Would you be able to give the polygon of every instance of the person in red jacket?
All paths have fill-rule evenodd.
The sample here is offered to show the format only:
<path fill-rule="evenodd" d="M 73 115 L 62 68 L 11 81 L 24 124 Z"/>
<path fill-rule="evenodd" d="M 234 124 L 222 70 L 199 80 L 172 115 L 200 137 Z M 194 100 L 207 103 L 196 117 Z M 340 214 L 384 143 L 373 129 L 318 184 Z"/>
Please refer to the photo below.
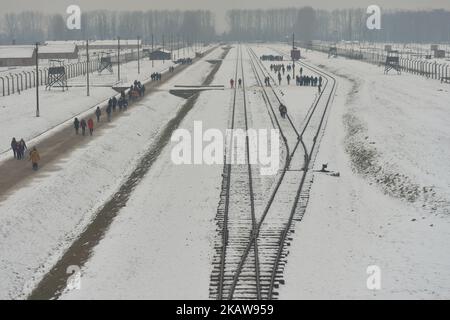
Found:
<path fill-rule="evenodd" d="M 87 125 L 88 124 L 89 131 L 91 136 L 92 136 L 94 128 L 94 122 L 92 118 L 89 118 Z"/>

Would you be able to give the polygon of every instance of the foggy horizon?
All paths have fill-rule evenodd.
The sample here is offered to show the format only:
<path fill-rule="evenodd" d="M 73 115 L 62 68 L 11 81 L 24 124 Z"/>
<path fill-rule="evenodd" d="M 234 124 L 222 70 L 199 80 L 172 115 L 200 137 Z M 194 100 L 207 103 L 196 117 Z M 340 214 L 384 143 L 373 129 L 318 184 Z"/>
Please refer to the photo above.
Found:
<path fill-rule="evenodd" d="M 227 11 L 233 9 L 259 9 L 290 8 L 288 7 L 298 8 L 306 6 L 310 6 L 316 9 L 332 10 L 337 9 L 364 8 L 374 4 L 379 6 L 384 9 L 415 10 L 425 10 L 450 9 L 450 2 L 446 0 L 397 0 L 393 1 L 385 0 L 342 0 L 338 1 L 328 0 L 318 0 L 314 1 L 306 0 L 280 0 L 276 2 L 265 0 L 253 0 L 242 2 L 243 1 L 232 0 L 225 2 L 217 0 L 194 0 L 190 1 L 176 0 L 167 0 L 162 3 L 157 1 L 131 0 L 127 1 L 126 4 L 117 1 L 112 3 L 107 0 L 90 1 L 86 0 L 56 0 L 40 1 L 18 0 L 13 2 L 9 2 L 2 4 L 3 12 L 38 11 L 44 13 L 59 13 L 64 14 L 67 7 L 73 4 L 80 6 L 82 11 L 104 10 L 117 11 L 136 11 L 159 10 L 209 10 L 216 16 L 216 30 L 219 34 L 227 29 L 225 16 Z"/>

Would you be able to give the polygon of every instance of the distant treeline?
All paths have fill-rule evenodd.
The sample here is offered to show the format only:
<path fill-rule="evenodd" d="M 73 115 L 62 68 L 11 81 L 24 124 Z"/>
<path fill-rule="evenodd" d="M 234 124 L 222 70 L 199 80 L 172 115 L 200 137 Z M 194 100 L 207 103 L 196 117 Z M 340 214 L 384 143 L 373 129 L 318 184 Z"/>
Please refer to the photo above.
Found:
<path fill-rule="evenodd" d="M 365 9 L 345 9 L 330 11 L 313 9 L 309 7 L 263 10 L 247 10 L 235 9 L 227 12 L 228 31 L 220 36 L 224 40 L 257 41 L 286 41 L 294 31 L 298 40 L 326 40 L 330 41 L 349 40 L 388 42 L 450 42 L 450 11 L 441 10 L 423 11 L 382 11 L 381 22 L 382 30 L 369 30 L 366 26 L 367 15 Z M 7 13 L 0 16 L 0 43 L 32 43 L 45 40 L 83 40 L 88 38 L 94 40 L 113 39 L 119 36 L 125 39 L 134 39 L 140 35 L 146 43 L 150 42 L 151 34 L 155 35 L 156 41 L 161 42 L 163 33 L 166 40 L 180 38 L 190 41 L 211 41 L 217 39 L 214 14 L 207 10 L 187 11 L 152 10 L 148 11 L 99 11 L 83 12 L 81 23 L 81 30 L 67 30 L 65 16 L 57 14 L 51 15 L 28 11 L 17 13 Z"/>
<path fill-rule="evenodd" d="M 160 11 L 156 10 L 146 11 L 113 11 L 99 10 L 97 11 L 84 12 L 81 16 L 81 30 L 68 30 L 66 26 L 66 17 L 59 14 L 48 15 L 37 12 L 26 11 L 19 13 L 7 13 L 0 17 L 0 42 L 4 44 L 13 42 L 20 43 L 33 43 L 37 41 L 52 40 L 83 40 L 88 38 L 94 40 L 101 40 L 114 39 L 119 36 L 124 39 L 135 39 L 139 36 L 148 44 L 151 40 L 151 34 L 154 34 L 155 41 L 162 42 L 163 33 L 167 44 L 171 40 L 183 39 L 187 42 L 203 40 L 210 41 L 215 39 L 215 22 L 213 14 L 209 11 L 200 10 L 194 11 L 172 11 L 166 10 Z"/>
<path fill-rule="evenodd" d="M 229 39 L 247 41 L 253 40 L 274 41 L 283 41 L 295 31 L 298 40 L 320 40 L 335 41 L 340 40 L 392 42 L 442 42 L 450 40 L 450 12 L 444 10 L 422 11 L 382 11 L 381 18 L 381 30 L 369 30 L 366 26 L 367 17 L 366 9 L 344 9 L 331 11 L 321 10 L 316 10 L 310 7 L 296 8 L 261 10 L 230 10 L 227 14 L 227 19 L 231 31 L 225 36 Z"/>

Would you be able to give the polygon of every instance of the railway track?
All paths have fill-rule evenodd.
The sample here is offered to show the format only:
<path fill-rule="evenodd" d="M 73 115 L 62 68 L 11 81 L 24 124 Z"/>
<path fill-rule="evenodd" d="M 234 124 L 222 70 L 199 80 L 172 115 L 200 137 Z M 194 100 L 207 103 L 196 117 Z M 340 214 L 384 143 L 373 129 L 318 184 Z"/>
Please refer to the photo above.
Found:
<path fill-rule="evenodd" d="M 277 297 L 279 285 L 284 284 L 283 273 L 287 260 L 288 248 L 292 239 L 290 235 L 294 232 L 294 222 L 301 220 L 305 211 L 312 181 L 312 175 L 309 170 L 315 159 L 318 141 L 324 129 L 324 122 L 336 88 L 336 78 L 308 64 L 302 63 L 303 67 L 326 78 L 323 89 L 311 106 L 299 131 L 289 116 L 284 119 L 280 116 L 277 108 L 282 102 L 273 86 L 265 87 L 262 79 L 271 75 L 252 50 L 247 48 L 250 63 L 258 84 L 261 89 L 272 122 L 279 130 L 283 141 L 284 155 L 283 167 L 277 175 L 277 180 L 259 220 L 255 220 L 254 206 L 250 206 L 252 219 L 251 226 L 247 219 L 236 221 L 240 216 L 232 216 L 233 190 L 240 185 L 234 185 L 230 167 L 226 166 L 224 183 L 222 187 L 224 201 L 219 205 L 218 218 L 218 227 L 222 235 L 222 242 L 216 244 L 216 250 L 220 252 L 220 261 L 215 261 L 221 272 L 212 272 L 212 286 L 211 297 L 219 299 L 272 299 Z M 253 196 L 253 190 L 251 194 L 239 194 L 236 200 L 242 211 L 242 200 Z M 233 233 L 240 234 L 239 241 L 233 243 L 227 235 Z M 233 106 L 233 127 L 236 114 L 236 90 Z M 252 185 L 251 167 L 249 168 L 248 183 Z M 242 54 L 241 50 L 241 67 L 243 76 Z M 233 166 L 235 173 L 239 174 Z"/>
<path fill-rule="evenodd" d="M 260 283 L 259 274 L 258 247 L 257 242 L 253 242 L 248 259 L 244 267 L 245 271 L 237 284 L 239 291 L 237 295 L 230 289 L 233 279 L 233 270 L 237 269 L 237 264 L 256 227 L 255 204 L 253 186 L 252 165 L 250 164 L 249 139 L 246 135 L 246 164 L 231 165 L 230 159 L 225 162 L 224 171 L 224 181 L 223 190 L 219 206 L 218 213 L 220 223 L 219 228 L 222 241 L 215 246 L 220 258 L 215 264 L 211 279 L 213 284 L 210 294 L 219 299 L 244 299 L 250 297 L 261 299 L 259 283 Z M 248 130 L 248 118 L 247 101 L 245 87 L 245 78 L 241 47 L 238 46 L 236 55 L 235 84 L 230 129 L 237 129 Z M 240 78 L 243 85 L 237 85 Z M 233 147 L 226 151 L 233 153 Z"/>

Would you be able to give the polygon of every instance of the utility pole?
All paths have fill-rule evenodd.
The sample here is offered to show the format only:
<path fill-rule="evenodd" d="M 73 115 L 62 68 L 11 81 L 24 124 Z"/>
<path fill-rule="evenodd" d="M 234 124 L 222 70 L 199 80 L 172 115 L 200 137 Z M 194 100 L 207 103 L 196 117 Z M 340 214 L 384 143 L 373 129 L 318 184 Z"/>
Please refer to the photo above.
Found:
<path fill-rule="evenodd" d="M 292 53 L 292 63 L 293 61 L 292 65 L 293 75 L 292 81 L 295 81 L 295 63 L 294 56 Z M 293 46 L 292 50 L 295 50 L 295 35 L 293 32 L 292 37 L 292 46 Z"/>
<path fill-rule="evenodd" d="M 152 51 L 151 55 L 152 61 L 152 68 L 154 68 L 154 36 L 152 32 Z"/>
<path fill-rule="evenodd" d="M 120 37 L 118 37 L 118 55 L 117 53 L 118 61 L 118 80 L 120 83 Z"/>
<path fill-rule="evenodd" d="M 170 49 L 171 53 L 171 59 L 173 59 L 173 33 L 171 33 L 170 40 L 170 45 L 171 51 Z"/>
<path fill-rule="evenodd" d="M 36 55 L 36 78 L 35 76 L 36 82 L 35 86 L 36 88 L 36 117 L 40 117 L 39 100 L 39 72 L 38 61 L 39 57 L 38 50 L 39 43 L 37 41 L 35 47 Z"/>
<path fill-rule="evenodd" d="M 137 40 L 137 51 L 138 49 L 137 53 L 138 67 L 138 74 L 140 74 L 140 38 L 138 35 Z"/>
<path fill-rule="evenodd" d="M 162 38 L 162 42 L 163 48 L 162 46 L 163 56 L 163 65 L 165 62 L 165 58 L 164 54 L 165 48 L 165 37 L 163 33 Z"/>
<path fill-rule="evenodd" d="M 86 52 L 87 58 L 86 56 L 87 70 L 87 96 L 90 96 L 90 84 L 89 67 L 90 63 L 89 52 L 89 39 L 87 39 L 86 42 Z"/>
<path fill-rule="evenodd" d="M 181 58 L 180 57 L 180 36 L 181 35 L 177 34 L 177 59 Z"/>

